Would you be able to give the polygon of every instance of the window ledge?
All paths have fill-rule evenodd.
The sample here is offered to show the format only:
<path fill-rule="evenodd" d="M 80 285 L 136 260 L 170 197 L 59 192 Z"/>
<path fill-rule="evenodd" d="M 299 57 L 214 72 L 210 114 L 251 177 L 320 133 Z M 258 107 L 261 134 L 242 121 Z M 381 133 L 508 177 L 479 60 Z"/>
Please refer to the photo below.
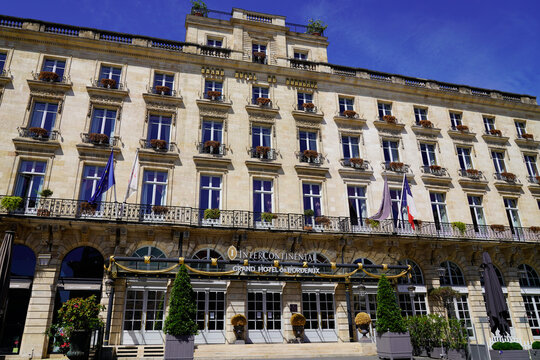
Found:
<path fill-rule="evenodd" d="M 508 142 L 509 138 L 509 137 L 500 136 L 488 134 L 483 134 L 482 137 L 486 143 L 487 142 L 501 144 L 505 144 Z"/>
<path fill-rule="evenodd" d="M 471 141 L 475 139 L 476 135 L 477 134 L 469 131 L 464 131 L 454 130 L 450 129 L 449 131 L 448 129 L 448 134 L 451 138 L 456 139 L 467 140 Z"/>

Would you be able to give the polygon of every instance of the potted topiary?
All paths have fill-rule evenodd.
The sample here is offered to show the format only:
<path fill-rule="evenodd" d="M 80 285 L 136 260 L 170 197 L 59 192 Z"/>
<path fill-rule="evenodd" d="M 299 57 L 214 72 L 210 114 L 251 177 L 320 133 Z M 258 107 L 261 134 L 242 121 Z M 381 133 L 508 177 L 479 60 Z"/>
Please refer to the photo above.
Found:
<path fill-rule="evenodd" d="M 49 210 L 44 208 L 44 205 L 42 201 L 40 201 L 40 205 L 41 205 L 40 209 L 37 210 L 37 216 L 50 216 L 50 212 Z M 51 196 L 53 195 L 53 191 L 49 189 L 44 189 L 37 193 L 39 194 L 41 198 L 46 199 Z"/>
<path fill-rule="evenodd" d="M 166 335 L 164 359 L 181 359 L 192 360 L 194 356 L 194 337 L 198 332 L 198 327 L 196 321 L 196 317 L 197 307 L 195 297 L 187 270 L 184 264 L 181 264 L 172 287 L 169 303 L 169 312 L 164 324 L 164 331 Z"/>
<path fill-rule="evenodd" d="M 492 360 L 529 360 L 529 355 L 527 350 L 523 350 L 523 348 L 520 343 L 514 342 L 495 342 L 492 346 L 492 350 L 490 350 L 490 356 Z"/>
<path fill-rule="evenodd" d="M 371 320 L 370 315 L 364 312 L 359 312 L 355 317 L 355 323 L 360 332 L 363 336 L 362 335 L 362 340 L 368 339 L 366 335 L 369 331 L 369 325 L 371 324 Z M 358 340 L 361 341 L 360 337 Z"/>
<path fill-rule="evenodd" d="M 204 210 L 203 219 L 203 224 L 206 225 L 218 225 L 220 222 L 220 209 L 214 208 L 212 209 L 206 209 Z"/>
<path fill-rule="evenodd" d="M 293 331 L 295 338 L 298 343 L 303 342 L 304 332 L 304 328 L 306 321 L 306 319 L 302 314 L 298 313 L 294 313 L 291 317 L 290 321 L 293 328 Z"/>
<path fill-rule="evenodd" d="M 245 343 L 244 332 L 245 334 L 245 326 L 247 325 L 247 321 L 246 317 L 242 314 L 235 314 L 231 319 L 231 325 L 233 326 L 234 332 L 236 339 L 235 343 L 240 344 L 241 342 L 241 344 Z"/>
<path fill-rule="evenodd" d="M 401 315 L 401 311 L 398 305 L 394 291 L 389 281 L 385 275 L 382 275 L 378 283 L 377 300 L 377 320 L 376 324 L 377 336 L 377 340 L 376 345 L 377 349 L 377 353 L 380 358 L 388 358 L 392 359 L 399 358 L 405 358 L 412 359 L 412 347 L 409 333 L 404 320 Z"/>
<path fill-rule="evenodd" d="M 80 360 L 85 360 L 89 358 L 91 332 L 103 326 L 103 322 L 98 316 L 100 311 L 104 310 L 104 306 L 100 305 L 97 300 L 95 294 L 86 299 L 78 298 L 71 299 L 64 303 L 58 311 L 58 316 L 56 322 L 49 329 L 49 334 L 56 336 L 57 332 L 61 331 L 62 337 L 68 340 L 64 342 L 69 344 L 69 351 L 65 354 L 69 359 Z"/>
<path fill-rule="evenodd" d="M 191 2 L 192 6 L 191 13 L 192 15 L 201 16 L 207 16 L 208 12 L 207 6 L 204 1 L 198 0 L 192 0 Z"/>
<path fill-rule="evenodd" d="M 452 228 L 458 230 L 463 235 L 466 230 L 466 224 L 462 222 L 458 221 L 451 223 Z"/>
<path fill-rule="evenodd" d="M 4 196 L 0 202 L 0 206 L 6 210 L 10 213 L 20 208 L 22 204 L 23 200 L 21 197 L 17 196 Z"/>
<path fill-rule="evenodd" d="M 308 22 L 307 29 L 307 33 L 313 35 L 321 36 L 327 27 L 321 20 L 317 20 L 309 19 Z"/>

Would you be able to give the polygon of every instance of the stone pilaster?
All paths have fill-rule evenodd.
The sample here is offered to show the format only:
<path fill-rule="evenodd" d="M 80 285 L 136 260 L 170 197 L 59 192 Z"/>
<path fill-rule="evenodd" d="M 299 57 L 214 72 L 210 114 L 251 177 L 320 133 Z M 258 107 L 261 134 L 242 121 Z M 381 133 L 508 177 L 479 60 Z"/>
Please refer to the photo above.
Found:
<path fill-rule="evenodd" d="M 507 290 L 507 302 L 512 319 L 512 324 L 516 335 L 521 341 L 528 342 L 532 339 L 530 326 L 527 320 L 526 321 L 527 316 L 519 282 L 519 274 L 517 268 L 513 267 L 508 269 L 506 278 Z"/>
<path fill-rule="evenodd" d="M 234 343 L 236 338 L 235 337 L 232 324 L 231 323 L 231 319 L 234 315 L 239 314 L 244 314 L 247 318 L 247 310 L 246 306 L 247 294 L 247 283 L 244 281 L 231 281 L 227 287 L 226 302 L 226 316 L 225 321 L 226 339 L 227 343 Z M 247 331 L 247 324 L 246 329 Z"/>
<path fill-rule="evenodd" d="M 109 344 L 112 345 L 117 345 L 121 344 L 122 338 L 122 324 L 124 313 L 124 309 L 126 293 L 126 279 L 115 279 L 115 292 L 113 304 L 113 309 L 111 321 L 110 339 Z M 108 298 L 107 303 L 108 305 Z"/>
<path fill-rule="evenodd" d="M 340 283 L 336 286 L 334 298 L 335 302 L 336 329 L 338 336 L 339 341 L 345 342 L 349 342 L 350 338 L 349 333 L 348 317 L 346 297 L 346 289 L 344 283 Z"/>
<path fill-rule="evenodd" d="M 282 299 L 282 308 L 283 330 L 283 336 L 285 341 L 294 340 L 294 336 L 290 319 L 292 314 L 290 310 L 290 305 L 295 303 L 298 307 L 298 312 L 302 314 L 302 295 L 301 284 L 296 282 L 286 282 L 283 288 Z"/>

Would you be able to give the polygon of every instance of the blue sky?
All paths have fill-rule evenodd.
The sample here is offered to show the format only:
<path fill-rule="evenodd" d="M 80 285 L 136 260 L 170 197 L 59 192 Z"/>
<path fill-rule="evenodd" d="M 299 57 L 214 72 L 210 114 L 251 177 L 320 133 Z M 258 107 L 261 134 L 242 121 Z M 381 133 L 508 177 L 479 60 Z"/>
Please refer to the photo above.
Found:
<path fill-rule="evenodd" d="M 509 0 L 433 0 L 429 1 L 409 0 L 390 1 L 378 0 L 315 0 L 299 1 L 283 0 L 257 1 L 239 0 L 231 1 L 207 0 L 209 9 L 229 11 L 234 7 L 287 16 L 287 22 L 306 24 L 309 18 L 320 18 L 329 25 L 325 34 L 329 37 L 329 62 L 339 64 L 511 92 L 540 96 L 540 0 Z M 176 40 L 184 40 L 184 20 L 191 6 L 188 0 L 110 0 L 68 0 L 28 1 L 3 1 L 1 14 L 16 16 Z"/>

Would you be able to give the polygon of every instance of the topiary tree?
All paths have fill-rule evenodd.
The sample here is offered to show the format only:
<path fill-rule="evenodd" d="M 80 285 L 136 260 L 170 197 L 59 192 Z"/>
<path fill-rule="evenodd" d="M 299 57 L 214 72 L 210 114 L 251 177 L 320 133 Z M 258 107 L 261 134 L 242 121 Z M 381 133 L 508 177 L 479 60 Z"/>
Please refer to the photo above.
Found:
<path fill-rule="evenodd" d="M 169 312 L 164 324 L 164 333 L 175 336 L 189 336 L 198 334 L 198 329 L 196 321 L 195 322 L 197 308 L 194 294 L 186 267 L 182 264 L 179 269 L 172 287 L 169 304 Z"/>
<path fill-rule="evenodd" d="M 407 327 L 405 322 L 401 315 L 401 311 L 397 303 L 395 293 L 389 281 L 386 276 L 382 275 L 378 283 L 377 300 L 377 319 L 376 326 L 377 334 L 381 335 L 386 332 L 401 333 L 407 333 Z"/>

